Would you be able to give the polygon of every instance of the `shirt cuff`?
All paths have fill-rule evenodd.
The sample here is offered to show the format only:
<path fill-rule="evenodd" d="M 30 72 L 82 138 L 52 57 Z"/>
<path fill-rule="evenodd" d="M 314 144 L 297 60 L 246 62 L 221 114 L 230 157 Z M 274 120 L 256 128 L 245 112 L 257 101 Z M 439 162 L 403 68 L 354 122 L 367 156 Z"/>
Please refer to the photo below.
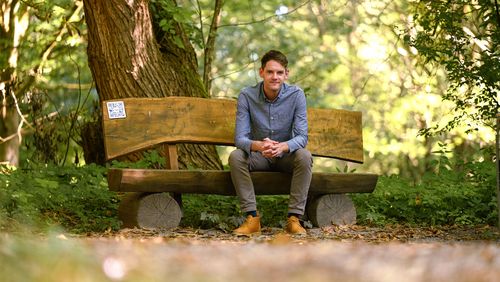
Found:
<path fill-rule="evenodd" d="M 294 142 L 290 140 L 288 141 L 287 142 L 289 150 L 289 153 L 291 153 L 297 150 L 298 149 L 299 149 L 298 143 L 297 145 L 296 142 Z"/>
<path fill-rule="evenodd" d="M 251 149 L 252 141 L 250 140 L 245 140 L 242 145 L 242 146 L 241 150 L 242 148 L 249 156 L 251 153 Z"/>

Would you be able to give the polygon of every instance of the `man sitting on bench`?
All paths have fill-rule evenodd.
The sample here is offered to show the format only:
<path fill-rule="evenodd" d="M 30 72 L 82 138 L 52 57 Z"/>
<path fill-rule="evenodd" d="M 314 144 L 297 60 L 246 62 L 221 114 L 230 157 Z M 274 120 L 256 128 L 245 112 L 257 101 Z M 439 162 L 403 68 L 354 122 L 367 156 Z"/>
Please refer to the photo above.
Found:
<path fill-rule="evenodd" d="M 271 50 L 262 57 L 259 75 L 263 80 L 254 86 L 245 88 L 240 92 L 237 105 L 235 136 L 235 144 L 237 149 L 232 152 L 229 158 L 229 162 L 232 181 L 240 201 L 241 210 L 247 214 L 245 222 L 232 232 L 239 235 L 259 234 L 261 229 L 260 217 L 257 211 L 255 192 L 250 173 L 252 171 L 278 171 L 292 174 L 286 231 L 292 234 L 305 234 L 306 230 L 301 225 L 299 219 L 304 213 L 312 174 L 312 154 L 305 148 L 308 138 L 308 129 L 306 99 L 303 90 L 296 86 L 283 83 L 288 77 L 289 71 L 287 67 L 288 63 L 286 56 L 279 51 Z"/>

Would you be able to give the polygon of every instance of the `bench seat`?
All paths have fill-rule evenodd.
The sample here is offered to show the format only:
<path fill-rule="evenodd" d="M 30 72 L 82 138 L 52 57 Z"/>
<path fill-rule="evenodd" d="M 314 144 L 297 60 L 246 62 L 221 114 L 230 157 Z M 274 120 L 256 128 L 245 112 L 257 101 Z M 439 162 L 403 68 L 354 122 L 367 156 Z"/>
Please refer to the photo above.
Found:
<path fill-rule="evenodd" d="M 169 192 L 185 194 L 206 194 L 229 195 L 236 195 L 234 187 L 232 183 L 229 171 L 207 170 L 190 170 L 138 169 L 109 169 L 108 174 L 109 190 L 119 192 Z M 378 176 L 374 174 L 358 173 L 324 173 L 314 172 L 312 178 L 309 193 L 315 195 L 327 194 L 360 193 L 371 193 L 375 188 Z M 289 194 L 291 178 L 288 174 L 277 172 L 252 172 L 251 175 L 257 195 L 285 195 Z"/>

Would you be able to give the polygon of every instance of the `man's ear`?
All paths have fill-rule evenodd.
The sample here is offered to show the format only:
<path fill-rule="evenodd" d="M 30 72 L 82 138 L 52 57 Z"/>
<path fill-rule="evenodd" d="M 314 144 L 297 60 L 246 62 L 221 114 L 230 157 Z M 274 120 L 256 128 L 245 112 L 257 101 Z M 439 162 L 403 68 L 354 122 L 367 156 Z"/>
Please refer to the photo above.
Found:
<path fill-rule="evenodd" d="M 289 69 L 285 69 L 285 80 L 288 79 L 289 73 Z"/>
<path fill-rule="evenodd" d="M 264 72 L 263 68 L 259 68 L 259 76 L 262 78 L 264 78 Z"/>

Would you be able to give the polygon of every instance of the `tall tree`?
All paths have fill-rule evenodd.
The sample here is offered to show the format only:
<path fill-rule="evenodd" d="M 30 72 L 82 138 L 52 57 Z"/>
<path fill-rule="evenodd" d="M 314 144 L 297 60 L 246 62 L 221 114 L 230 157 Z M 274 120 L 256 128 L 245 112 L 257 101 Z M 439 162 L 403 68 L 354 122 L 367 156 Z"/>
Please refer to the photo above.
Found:
<path fill-rule="evenodd" d="M 149 7 L 150 1 L 143 0 L 135 1 L 127 1 L 115 0 L 108 1 L 92 0 L 84 0 L 84 6 L 88 30 L 88 55 L 89 63 L 96 85 L 100 100 L 104 100 L 131 97 L 157 97 L 176 96 L 209 97 L 202 80 L 197 71 L 198 66 L 195 52 L 181 23 L 175 20 L 176 14 L 176 5 L 174 1 L 155 1 L 151 3 L 156 12 L 161 14 L 161 19 L 153 17 Z M 198 145 L 178 145 L 180 167 L 222 168 L 214 146 Z"/>

